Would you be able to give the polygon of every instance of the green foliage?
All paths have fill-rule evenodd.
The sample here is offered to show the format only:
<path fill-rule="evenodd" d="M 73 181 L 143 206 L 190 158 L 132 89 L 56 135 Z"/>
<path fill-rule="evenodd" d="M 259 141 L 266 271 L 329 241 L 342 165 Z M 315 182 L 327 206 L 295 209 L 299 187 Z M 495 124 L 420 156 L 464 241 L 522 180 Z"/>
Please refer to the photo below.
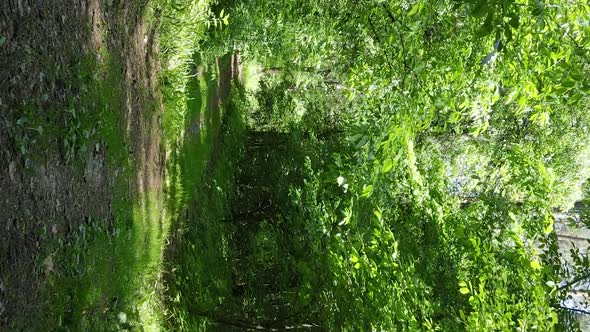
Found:
<path fill-rule="evenodd" d="M 304 184 L 292 184 L 294 207 L 288 208 L 287 219 L 302 221 L 289 224 L 289 233 L 302 232 L 308 251 L 293 262 L 301 272 L 301 291 L 298 302 L 313 299 L 299 319 L 312 321 L 329 330 L 548 330 L 576 323 L 566 319 L 560 306 L 567 288 L 553 290 L 549 283 L 574 278 L 562 268 L 554 239 L 553 208 L 571 205 L 582 181 L 587 178 L 588 95 L 585 73 L 589 68 L 588 57 L 587 4 L 504 1 L 427 1 L 399 2 L 373 1 L 287 1 L 281 6 L 255 0 L 238 3 L 228 33 L 242 44 L 243 52 L 268 70 L 257 96 L 260 102 L 252 120 L 287 132 L 304 142 L 308 158 Z M 337 128 L 333 136 L 319 135 L 326 126 Z M 315 79 L 300 85 L 302 75 Z M 339 89 L 327 89 L 336 81 Z"/>
<path fill-rule="evenodd" d="M 175 196 L 170 196 L 170 203 L 175 203 L 169 211 L 174 212 L 172 226 L 174 230 L 171 234 L 165 254 L 166 283 L 165 296 L 167 327 L 171 330 L 201 330 L 207 328 L 210 315 L 231 295 L 232 287 L 231 254 L 231 243 L 235 227 L 226 221 L 231 212 L 229 204 L 235 195 L 235 177 L 236 165 L 242 153 L 243 131 L 243 122 L 238 107 L 244 107 L 238 93 L 234 93 L 227 105 L 223 125 L 219 130 L 220 142 L 216 143 L 215 153 L 210 155 L 209 167 L 201 168 L 200 181 L 191 187 L 185 188 L 186 192 L 181 200 L 175 201 Z M 171 186 L 171 191 L 178 190 Z"/>
<path fill-rule="evenodd" d="M 587 252 L 573 245 L 569 257 L 561 255 L 554 212 L 572 206 L 589 175 L 590 63 L 589 5 L 580 1 L 449 1 L 289 0 L 278 3 L 264 0 L 220 1 L 157 0 L 151 5 L 159 20 L 163 70 L 161 79 L 165 110 L 163 122 L 167 160 L 166 226 L 158 230 L 136 221 L 158 217 L 147 201 L 128 216 L 128 228 L 96 229 L 85 243 L 86 231 L 69 242 L 73 250 L 62 243 L 54 248 L 65 260 L 65 280 L 83 275 L 80 282 L 65 286 L 53 304 L 66 313 L 64 294 L 75 294 L 74 306 L 98 313 L 102 299 L 122 299 L 110 308 L 105 329 L 142 323 L 153 314 L 161 322 L 153 307 L 149 313 L 122 309 L 145 300 L 157 273 L 165 270 L 163 296 L 165 326 L 172 330 L 318 329 L 336 331 L 580 330 L 565 297 L 589 277 L 590 263 Z M 220 56 L 237 47 L 248 64 L 257 63 L 247 73 L 247 92 L 236 83 L 229 104 L 220 103 L 219 95 L 232 59 Z M 75 108 L 65 113 L 66 147 L 73 159 L 94 133 Z M 47 129 L 26 117 L 14 120 L 22 135 L 21 149 L 28 149 L 28 139 Z M 91 248 L 129 270 L 115 276 L 108 268 L 109 259 L 92 260 Z M 81 330 L 95 322 L 86 317 L 70 317 Z M 83 267 L 67 265 L 75 258 L 84 260 Z M 101 274 L 93 285 L 90 277 Z M 115 287 L 105 287 L 113 279 Z"/>
<path fill-rule="evenodd" d="M 36 163 L 40 164 L 44 162 L 49 150 L 54 149 L 60 152 L 61 157 L 67 164 L 79 166 L 85 162 L 89 155 L 108 149 L 112 164 L 118 164 L 124 160 L 126 151 L 120 131 L 117 113 L 121 107 L 119 90 L 109 82 L 122 79 L 117 71 L 117 65 L 106 51 L 102 55 L 103 62 L 99 64 L 94 55 L 82 57 L 72 70 L 77 74 L 73 77 L 62 78 L 69 87 L 76 87 L 81 93 L 76 96 L 68 97 L 63 104 L 57 105 L 47 102 L 48 95 L 40 96 L 40 100 L 34 100 L 19 109 L 3 114 L 3 123 L 9 138 L 7 144 L 17 152 L 25 162 L 27 168 Z"/>

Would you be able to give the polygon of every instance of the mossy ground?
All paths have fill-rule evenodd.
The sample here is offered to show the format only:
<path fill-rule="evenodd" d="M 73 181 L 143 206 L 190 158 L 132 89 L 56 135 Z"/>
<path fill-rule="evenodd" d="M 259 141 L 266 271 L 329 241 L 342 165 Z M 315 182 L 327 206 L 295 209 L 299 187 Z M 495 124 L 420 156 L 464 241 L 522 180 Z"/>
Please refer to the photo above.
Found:
<path fill-rule="evenodd" d="M 136 192 L 130 182 L 136 171 L 132 159 L 114 159 L 110 161 L 122 172 L 117 174 L 113 195 L 113 220 L 109 222 L 89 219 L 65 237 L 53 237 L 49 233 L 44 256 L 40 263 L 45 269 L 50 265 L 45 293 L 49 310 L 43 321 L 51 326 L 62 327 L 66 330 L 109 330 L 123 328 L 150 330 L 160 330 L 164 328 L 163 280 L 162 275 L 166 266 L 163 259 L 171 228 L 178 232 L 188 229 L 205 241 L 190 249 L 183 247 L 180 251 L 200 249 L 203 255 L 191 255 L 183 252 L 181 259 L 214 260 L 205 265 L 200 262 L 174 262 L 182 266 L 203 269 L 209 277 L 218 276 L 211 269 L 222 261 L 223 252 L 218 252 L 221 241 L 216 238 L 228 232 L 210 229 L 224 214 L 224 193 L 231 192 L 231 182 L 228 163 L 235 151 L 228 153 L 227 148 L 240 141 L 236 137 L 240 131 L 237 111 L 222 124 L 226 101 L 218 99 L 229 92 L 220 91 L 219 76 L 230 69 L 225 62 L 225 67 L 213 67 L 215 72 L 205 72 L 205 65 L 199 65 L 200 72 L 192 78 L 189 84 L 185 125 L 188 132 L 197 122 L 197 128 L 180 144 L 173 146 L 168 165 L 167 195 L 160 191 Z M 110 126 L 111 132 L 105 131 L 104 138 L 117 131 Z M 205 280 L 194 280 L 194 282 L 207 284 Z M 196 288 L 186 284 L 182 287 Z"/>

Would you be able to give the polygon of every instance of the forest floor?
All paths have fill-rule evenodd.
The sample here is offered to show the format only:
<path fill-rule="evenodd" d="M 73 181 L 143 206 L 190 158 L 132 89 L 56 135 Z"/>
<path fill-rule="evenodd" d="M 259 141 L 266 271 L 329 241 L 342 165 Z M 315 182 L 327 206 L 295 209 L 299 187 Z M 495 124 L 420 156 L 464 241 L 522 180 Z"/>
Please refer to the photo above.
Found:
<path fill-rule="evenodd" d="M 0 228 L 2 241 L 0 266 L 1 286 L 0 325 L 22 321 L 38 313 L 43 306 L 43 287 L 52 275 L 63 275 L 58 266 L 57 250 L 49 251 L 49 242 L 67 243 L 72 240 L 72 234 L 88 227 L 109 227 L 129 199 L 144 197 L 149 191 L 156 200 L 160 200 L 164 167 L 164 156 L 160 140 L 160 120 L 162 109 L 157 80 L 160 65 L 155 54 L 153 25 L 145 19 L 146 1 L 62 1 L 55 3 L 10 0 L 0 4 L 0 34 L 4 41 L 0 47 L 0 60 L 3 69 L 0 73 L 0 105 L 4 126 L 0 126 L 1 147 L 0 158 L 0 208 L 5 227 Z M 133 177 L 122 179 L 133 173 Z"/>
<path fill-rule="evenodd" d="M 167 199 L 176 184 L 165 185 L 167 155 L 162 131 L 163 103 L 159 82 L 161 66 L 158 59 L 157 23 L 144 0 L 73 0 L 48 3 L 26 0 L 7 0 L 0 4 L 0 195 L 0 328 L 33 329 L 49 326 L 69 326 L 75 329 L 86 329 L 100 320 L 106 330 L 135 322 L 144 326 L 160 324 L 161 317 L 155 296 L 160 292 L 163 250 L 169 225 L 176 211 L 166 209 Z M 187 135 L 199 138 L 194 143 L 185 145 L 181 153 L 196 152 L 195 158 L 184 156 L 185 166 L 203 165 L 192 171 L 192 188 L 196 186 L 210 158 L 221 124 L 220 104 L 228 97 L 233 76 L 239 73 L 237 58 L 227 57 L 210 66 L 213 70 L 203 70 L 194 80 L 204 83 L 200 98 L 207 101 L 191 119 Z M 177 168 L 173 160 L 168 169 Z"/>

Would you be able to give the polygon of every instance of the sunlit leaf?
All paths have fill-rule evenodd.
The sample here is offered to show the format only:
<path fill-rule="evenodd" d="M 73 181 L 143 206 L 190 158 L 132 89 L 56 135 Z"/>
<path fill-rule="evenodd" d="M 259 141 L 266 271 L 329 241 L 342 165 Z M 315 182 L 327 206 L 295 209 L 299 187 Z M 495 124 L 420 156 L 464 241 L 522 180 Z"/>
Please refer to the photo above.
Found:
<path fill-rule="evenodd" d="M 384 162 L 381 171 L 381 173 L 386 173 L 390 171 L 393 167 L 393 161 L 391 158 L 387 158 Z"/>
<path fill-rule="evenodd" d="M 373 185 L 367 185 L 363 190 L 361 197 L 366 197 L 370 196 L 373 190 Z"/>

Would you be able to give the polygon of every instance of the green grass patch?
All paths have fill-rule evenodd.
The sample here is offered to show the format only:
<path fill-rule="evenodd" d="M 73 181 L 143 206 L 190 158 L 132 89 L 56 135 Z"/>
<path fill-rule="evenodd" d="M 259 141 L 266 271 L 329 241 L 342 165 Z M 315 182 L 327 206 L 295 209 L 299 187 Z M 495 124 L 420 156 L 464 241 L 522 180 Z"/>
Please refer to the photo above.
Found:
<path fill-rule="evenodd" d="M 167 198 L 158 192 L 150 192 L 136 197 L 129 185 L 129 180 L 135 176 L 134 166 L 124 150 L 117 152 L 128 158 L 115 157 L 114 161 L 121 171 L 117 176 L 114 193 L 113 212 L 115 219 L 112 223 L 100 220 L 88 220 L 66 237 L 54 238 L 45 230 L 44 235 L 48 240 L 46 254 L 39 263 L 39 273 L 47 273 L 48 277 L 46 294 L 48 311 L 42 321 L 65 331 L 92 330 L 142 329 L 148 331 L 164 329 L 165 312 L 181 321 L 187 317 L 177 304 L 164 311 L 161 294 L 164 252 L 170 229 L 186 229 L 192 241 L 183 242 L 180 257 L 174 257 L 178 272 L 200 276 L 187 278 L 179 288 L 175 288 L 175 298 L 184 299 L 189 290 L 203 289 L 197 302 L 205 308 L 213 306 L 230 285 L 228 272 L 223 263 L 227 255 L 229 226 L 210 223 L 227 215 L 226 196 L 232 192 L 231 163 L 236 158 L 241 124 L 237 110 L 226 116 L 226 122 L 222 128 L 223 107 L 217 109 L 218 73 L 229 68 L 206 70 L 210 66 L 202 65 L 188 84 L 182 139 L 177 141 L 168 160 Z M 102 130 L 114 139 L 119 129 L 117 119 L 113 116 Z M 223 144 L 215 143 L 223 136 Z"/>
<path fill-rule="evenodd" d="M 172 243 L 167 252 L 166 303 L 169 329 L 183 331 L 207 330 L 208 314 L 213 312 L 216 307 L 222 304 L 227 297 L 231 295 L 232 279 L 230 256 L 230 243 L 235 226 L 231 222 L 229 203 L 235 193 L 236 165 L 243 153 L 244 125 L 241 114 L 237 106 L 237 98 L 235 94 L 228 104 L 220 134 L 222 135 L 215 154 L 205 170 L 204 176 L 200 186 L 192 191 L 185 214 L 179 216 L 173 227 L 176 231 L 171 235 Z"/>
<path fill-rule="evenodd" d="M 105 153 L 110 167 L 117 170 L 112 205 L 113 221 L 90 218 L 79 223 L 79 227 L 61 236 L 46 228 L 40 229 L 44 250 L 37 259 L 37 272 L 47 281 L 44 288 L 45 308 L 35 321 L 22 325 L 35 329 L 51 328 L 60 331 L 103 331 L 120 330 L 155 331 L 178 325 L 164 322 L 172 317 L 179 323 L 187 317 L 177 302 L 162 298 L 164 289 L 163 271 L 170 271 L 164 261 L 170 229 L 188 228 L 195 238 L 190 249 L 182 243 L 182 257 L 170 264 L 210 279 L 194 278 L 173 293 L 183 301 L 187 299 L 185 289 L 212 288 L 202 294 L 199 301 L 207 308 L 215 303 L 222 289 L 228 289 L 227 272 L 221 263 L 226 258 L 229 229 L 209 223 L 226 215 L 225 197 L 232 192 L 231 163 L 239 146 L 240 116 L 235 113 L 226 116 L 228 123 L 222 128 L 225 106 L 217 107 L 220 73 L 229 70 L 229 62 L 201 62 L 197 48 L 205 34 L 204 23 L 209 16 L 208 1 L 195 1 L 188 8 L 172 9 L 168 1 L 156 1 L 151 5 L 168 13 L 182 10 L 182 16 L 163 16 L 160 29 L 163 52 L 162 90 L 164 97 L 163 139 L 167 152 L 166 192 L 136 193 L 133 184 L 137 170 L 128 150 L 123 130 L 122 96 L 118 82 L 122 82 L 120 67 L 108 53 L 102 54 L 100 63 L 94 56 L 83 59 L 73 71 L 76 77 L 68 78 L 68 84 L 80 87 L 79 95 L 46 114 L 34 104 L 12 114 L 4 121 L 11 124 L 16 143 L 24 158 L 36 162 L 44 156 L 38 152 L 48 149 L 60 151 L 64 159 L 78 171 L 83 170 L 85 161 L 90 153 Z M 189 26 L 172 21 L 189 19 L 193 20 Z M 197 223 L 188 223 L 187 214 L 199 219 Z M 215 59 L 215 55 L 207 54 L 206 59 Z M 167 310 L 164 305 L 176 303 Z M 217 143 L 223 133 L 223 143 Z M 211 160 L 223 160 L 215 164 Z"/>
<path fill-rule="evenodd" d="M 186 95 L 180 98 L 186 103 L 181 106 L 185 113 L 180 118 L 173 114 L 168 114 L 165 119 L 169 123 L 169 128 L 184 128 L 180 130 L 172 130 L 166 133 L 169 154 L 167 163 L 168 173 L 167 184 L 168 194 L 168 209 L 173 220 L 177 218 L 179 214 L 186 209 L 189 201 L 197 188 L 201 183 L 205 168 L 210 156 L 214 142 L 219 136 L 224 108 L 218 109 L 217 104 L 219 90 L 218 74 L 223 71 L 229 70 L 229 66 L 222 66 L 218 68 L 213 64 L 202 64 L 194 66 L 186 88 Z M 176 100 L 169 101 L 169 105 L 177 105 Z M 168 95 L 169 100 L 175 95 Z"/>

